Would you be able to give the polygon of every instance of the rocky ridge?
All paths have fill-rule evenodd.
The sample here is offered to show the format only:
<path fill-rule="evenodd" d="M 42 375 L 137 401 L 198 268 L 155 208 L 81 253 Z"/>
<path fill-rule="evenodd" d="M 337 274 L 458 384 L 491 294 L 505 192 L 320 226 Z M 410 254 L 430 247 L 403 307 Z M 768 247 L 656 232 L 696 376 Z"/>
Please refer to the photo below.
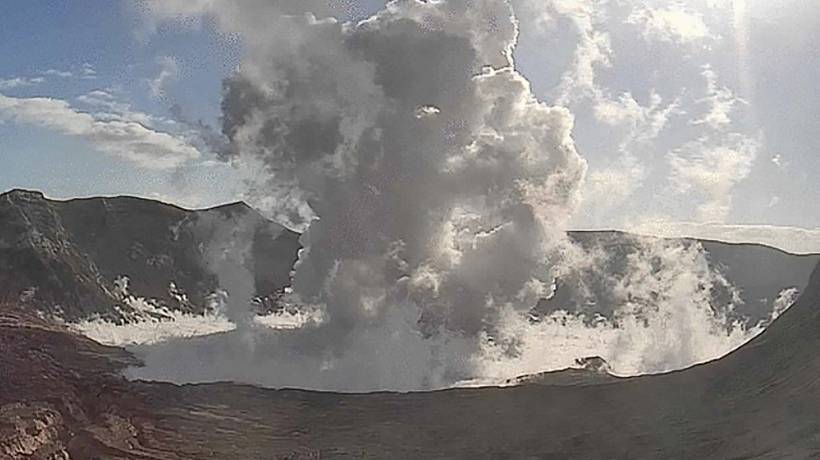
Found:
<path fill-rule="evenodd" d="M 128 321 L 134 313 L 124 301 L 123 287 L 127 276 L 128 294 L 145 298 L 172 310 L 200 314 L 208 308 L 208 297 L 220 288 L 218 277 L 209 265 L 207 260 L 220 236 L 227 233 L 232 240 L 245 240 L 250 256 L 243 262 L 254 278 L 256 295 L 261 298 L 272 297 L 289 283 L 289 274 L 299 248 L 298 235 L 268 220 L 242 202 L 200 211 L 191 211 L 154 201 L 131 197 L 95 198 L 58 201 L 46 199 L 40 192 L 14 190 L 0 196 L 0 299 L 21 304 L 46 315 L 60 317 L 69 322 L 96 317 L 118 322 Z"/>

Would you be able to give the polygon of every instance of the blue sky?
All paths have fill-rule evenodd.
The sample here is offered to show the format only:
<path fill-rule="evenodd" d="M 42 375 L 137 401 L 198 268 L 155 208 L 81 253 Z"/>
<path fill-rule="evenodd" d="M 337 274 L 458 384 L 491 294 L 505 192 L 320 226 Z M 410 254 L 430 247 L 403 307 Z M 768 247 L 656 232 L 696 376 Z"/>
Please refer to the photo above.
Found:
<path fill-rule="evenodd" d="M 815 89 L 820 77 L 820 6 L 809 0 L 700 0 L 689 2 L 641 0 L 602 3 L 597 0 L 514 0 L 522 27 L 516 62 L 542 101 L 567 106 L 576 117 L 574 139 L 590 166 L 583 204 L 573 225 L 585 228 L 615 227 L 655 233 L 723 231 L 737 231 L 738 225 L 819 228 L 820 220 L 815 203 L 820 202 L 820 135 L 820 96 Z M 159 198 L 187 206 L 205 206 L 244 197 L 247 172 L 218 161 L 196 131 L 197 120 L 218 130 L 222 81 L 242 60 L 242 35 L 221 30 L 214 11 L 194 11 L 201 5 L 220 2 L 165 2 L 163 7 L 180 18 L 148 14 L 142 1 L 111 1 L 5 0 L 0 6 L 0 112 L 0 190 L 18 187 L 39 189 L 54 197 L 129 194 Z M 379 1 L 349 2 L 361 17 L 380 8 Z"/>
<path fill-rule="evenodd" d="M 0 63 L 0 80 L 12 81 L 18 79 L 43 81 L 0 90 L 4 94 L 21 98 L 50 97 L 76 103 L 77 98 L 96 90 L 102 90 L 114 94 L 118 101 L 129 104 L 133 111 L 167 117 L 173 104 L 181 107 L 185 114 L 213 125 L 218 122 L 221 80 L 238 62 L 238 47 L 201 29 L 160 28 L 148 38 L 142 36 L 140 20 L 134 5 L 128 2 L 62 1 L 23 1 L 11 0 L 0 5 L 0 52 L 5 57 Z M 171 198 L 180 173 L 139 168 L 120 158 L 101 154 L 85 141 L 41 127 L 13 122 L 0 125 L 0 160 L 4 166 L 0 176 L 0 190 L 16 187 L 37 188 L 56 198 L 102 194 L 134 194 Z M 171 56 L 178 63 L 180 75 L 168 81 L 162 97 L 152 97 L 149 83 L 161 70 L 161 59 Z M 189 180 L 207 183 L 215 175 L 212 171 L 202 173 L 193 168 Z M 207 161 L 210 156 L 204 151 L 202 160 Z"/>
<path fill-rule="evenodd" d="M 173 85 L 173 98 L 212 119 L 218 115 L 219 91 L 221 80 L 238 62 L 238 47 L 209 33 L 208 28 L 161 27 L 149 37 L 143 35 L 138 9 L 133 2 L 121 1 L 101 2 L 89 0 L 66 2 L 55 0 L 10 0 L 3 2 L 0 33 L 0 51 L 4 56 L 0 69 L 4 76 L 36 76 L 47 70 L 68 71 L 80 77 L 83 65 L 88 64 L 96 71 L 96 79 L 49 77 L 46 85 L 18 92 L 35 96 L 49 91 L 61 96 L 76 96 L 96 88 L 119 87 L 134 106 L 155 111 L 167 110 L 167 101 L 153 101 L 148 96 L 145 80 L 157 74 L 157 59 L 170 55 L 179 61 L 184 70 L 184 85 Z"/>

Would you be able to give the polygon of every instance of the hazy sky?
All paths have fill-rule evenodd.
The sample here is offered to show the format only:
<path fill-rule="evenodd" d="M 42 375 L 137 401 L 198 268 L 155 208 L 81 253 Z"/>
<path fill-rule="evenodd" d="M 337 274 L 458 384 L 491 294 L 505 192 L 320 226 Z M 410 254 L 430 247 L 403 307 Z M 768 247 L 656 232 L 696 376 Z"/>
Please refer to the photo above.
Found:
<path fill-rule="evenodd" d="M 683 2 L 642 0 L 514 0 L 521 27 L 516 63 L 542 101 L 568 107 L 575 117 L 574 139 L 589 167 L 575 228 L 620 228 L 667 234 L 682 233 L 771 242 L 794 249 L 816 247 L 820 232 L 772 227 L 820 228 L 816 204 L 820 199 L 820 136 L 820 92 L 820 4 L 812 0 L 699 0 Z M 4 0 L 0 10 L 0 190 L 18 187 L 39 189 L 54 197 L 129 194 L 159 198 L 193 208 L 243 198 L 248 172 L 217 160 L 209 134 L 218 133 L 222 82 L 239 64 L 243 50 L 243 35 L 222 33 L 205 13 L 209 0 L 165 2 L 160 12 L 135 1 Z M 382 6 L 379 1 L 335 2 L 331 10 L 345 18 L 364 18 Z"/>

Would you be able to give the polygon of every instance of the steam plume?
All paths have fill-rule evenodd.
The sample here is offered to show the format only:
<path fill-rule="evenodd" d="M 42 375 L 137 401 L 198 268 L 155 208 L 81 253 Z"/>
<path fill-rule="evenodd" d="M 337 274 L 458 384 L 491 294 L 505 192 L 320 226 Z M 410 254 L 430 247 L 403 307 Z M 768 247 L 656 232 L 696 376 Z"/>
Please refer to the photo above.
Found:
<path fill-rule="evenodd" d="M 573 116 L 565 109 L 548 105 L 535 99 L 527 80 L 516 71 L 512 57 L 518 26 L 509 3 L 497 0 L 393 1 L 377 14 L 357 24 L 319 18 L 303 10 L 314 3 L 212 1 L 187 4 L 185 13 L 211 13 L 228 32 L 242 32 L 247 51 L 241 67 L 224 85 L 223 131 L 231 146 L 225 155 L 246 164 L 257 164 L 266 174 L 265 191 L 293 223 L 309 223 L 301 239 L 304 246 L 294 270 L 292 302 L 322 311 L 323 321 L 294 331 L 272 334 L 260 331 L 252 354 L 226 336 L 202 345 L 192 356 L 207 356 L 212 367 L 190 358 L 191 369 L 174 371 L 189 381 L 226 378 L 266 384 L 331 389 L 415 389 L 445 386 L 495 368 L 480 360 L 490 357 L 508 363 L 532 358 L 533 341 L 547 328 L 529 325 L 525 318 L 541 299 L 552 296 L 554 278 L 584 269 L 587 253 L 567 242 L 565 225 L 576 208 L 587 165 L 572 141 Z M 659 256 L 653 253 L 633 262 L 636 274 L 615 290 L 646 289 L 650 280 L 668 295 L 645 294 L 661 303 L 652 311 L 672 313 L 677 296 L 695 295 L 682 308 L 694 302 L 697 315 L 715 318 L 702 294 L 713 276 L 695 253 L 666 273 L 651 264 Z M 550 341 L 542 341 L 537 363 L 549 365 Z M 164 367 L 169 357 L 160 351 L 149 357 L 148 366 Z M 156 7 L 159 16 L 168 15 L 169 2 Z M 167 347 L 180 363 L 178 343 Z M 690 352 L 683 360 L 699 359 Z M 644 353 L 649 342 L 638 344 Z"/>
<path fill-rule="evenodd" d="M 360 329 L 380 326 L 393 309 L 409 309 L 418 319 L 419 332 L 431 336 L 444 332 L 473 336 L 493 329 L 499 304 L 526 310 L 546 294 L 552 279 L 550 262 L 556 261 L 563 225 L 573 208 L 586 166 L 571 141 L 572 118 L 566 110 L 547 106 L 535 99 L 526 80 L 514 70 L 511 55 L 517 31 L 510 7 L 502 2 L 450 2 L 395 2 L 375 16 L 355 26 L 303 16 L 282 16 L 277 37 L 250 47 L 249 56 L 238 74 L 226 82 L 224 131 L 236 147 L 236 154 L 261 162 L 277 185 L 288 184 L 305 198 L 315 216 L 303 238 L 304 250 L 294 272 L 293 287 L 303 303 L 326 306 L 327 319 L 322 336 L 335 346 Z"/>

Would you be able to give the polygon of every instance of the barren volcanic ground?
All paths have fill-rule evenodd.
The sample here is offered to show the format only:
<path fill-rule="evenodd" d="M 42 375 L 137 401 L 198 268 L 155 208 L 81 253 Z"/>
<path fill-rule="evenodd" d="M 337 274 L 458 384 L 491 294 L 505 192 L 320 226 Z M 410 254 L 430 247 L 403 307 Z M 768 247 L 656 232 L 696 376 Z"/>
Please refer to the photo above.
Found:
<path fill-rule="evenodd" d="M 406 459 L 461 458 L 469 459 L 662 458 L 820 458 L 820 269 L 815 271 L 801 299 L 762 334 L 723 359 L 670 374 L 592 382 L 553 375 L 517 387 L 462 389 L 425 393 L 334 394 L 289 390 L 271 390 L 230 384 L 176 385 L 125 381 L 116 372 L 133 359 L 121 349 L 103 347 L 29 315 L 11 306 L 4 306 L 0 332 L 0 415 L 0 458 L 223 459 L 372 458 Z"/>

